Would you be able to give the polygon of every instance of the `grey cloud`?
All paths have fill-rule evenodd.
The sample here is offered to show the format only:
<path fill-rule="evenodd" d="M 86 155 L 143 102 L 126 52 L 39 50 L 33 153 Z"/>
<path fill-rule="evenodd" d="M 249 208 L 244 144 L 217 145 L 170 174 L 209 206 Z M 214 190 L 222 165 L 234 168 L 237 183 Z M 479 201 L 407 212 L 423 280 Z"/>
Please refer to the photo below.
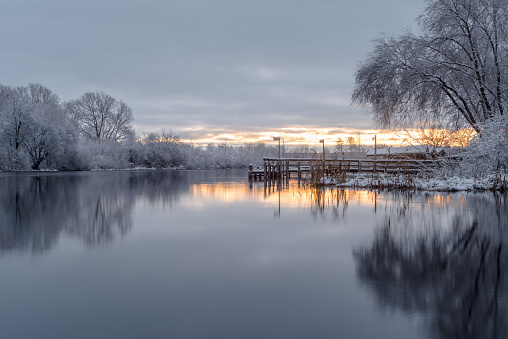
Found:
<path fill-rule="evenodd" d="M 362 128 L 370 127 L 370 118 L 360 110 L 349 105 L 354 70 L 359 60 L 365 57 L 371 48 L 371 40 L 383 31 L 396 31 L 411 24 L 423 5 L 423 1 L 392 0 L 382 1 L 372 0 L 344 1 L 322 0 L 261 0 L 257 1 L 215 0 L 127 1 L 123 0 L 63 1 L 21 1 L 5 0 L 0 6 L 0 37 L 3 43 L 0 59 L 4 68 L 0 75 L 0 83 L 10 85 L 25 85 L 30 82 L 38 82 L 50 88 L 65 100 L 74 99 L 86 91 L 103 91 L 123 100 L 133 108 L 138 131 L 164 128 L 176 131 L 197 125 L 214 129 L 219 127 L 249 131 L 295 126 Z"/>

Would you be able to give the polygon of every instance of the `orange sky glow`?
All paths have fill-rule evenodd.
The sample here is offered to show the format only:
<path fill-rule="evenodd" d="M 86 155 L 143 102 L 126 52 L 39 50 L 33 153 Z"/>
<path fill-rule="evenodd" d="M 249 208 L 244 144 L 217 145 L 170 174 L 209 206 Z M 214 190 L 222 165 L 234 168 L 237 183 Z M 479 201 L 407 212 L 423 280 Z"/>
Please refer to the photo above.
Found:
<path fill-rule="evenodd" d="M 330 146 L 335 145 L 336 140 L 340 137 L 345 141 L 349 137 L 360 138 L 363 145 L 374 145 L 374 136 L 377 135 L 377 144 L 384 145 L 397 146 L 407 144 L 404 140 L 408 139 L 408 131 L 386 131 L 373 129 L 367 130 L 328 128 L 313 128 L 290 127 L 256 132 L 232 132 L 228 133 L 211 131 L 204 133 L 204 137 L 197 139 L 183 139 L 180 141 L 191 143 L 197 146 L 211 144 L 225 144 L 235 146 L 250 143 L 262 142 L 268 144 L 274 143 L 273 137 L 281 137 L 281 141 L 287 146 L 303 145 L 316 146 L 320 145 L 319 140 L 324 139 L 326 145 Z"/>
<path fill-rule="evenodd" d="M 292 127 L 257 132 L 215 133 L 211 131 L 206 136 L 199 139 L 182 139 L 183 142 L 188 142 L 197 145 L 217 144 L 240 145 L 248 143 L 263 142 L 268 144 L 274 142 L 273 137 L 280 137 L 286 145 L 301 145 L 305 144 L 311 146 L 315 144 L 319 146 L 319 140 L 324 139 L 326 145 L 332 145 L 340 137 L 344 139 L 351 136 L 356 138 L 360 136 L 362 144 L 369 145 L 374 143 L 373 137 L 377 134 L 377 142 L 380 144 L 396 145 L 402 142 L 404 136 L 391 132 L 383 132 L 379 130 L 367 130 L 341 129 L 341 133 L 337 133 L 337 128 L 310 128 Z"/>

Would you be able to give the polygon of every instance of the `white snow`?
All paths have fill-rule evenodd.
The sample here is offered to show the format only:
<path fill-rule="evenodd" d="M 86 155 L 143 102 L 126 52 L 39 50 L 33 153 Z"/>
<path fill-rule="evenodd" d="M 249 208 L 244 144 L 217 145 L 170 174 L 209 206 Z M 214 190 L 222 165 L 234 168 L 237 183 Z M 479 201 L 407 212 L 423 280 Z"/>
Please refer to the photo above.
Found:
<path fill-rule="evenodd" d="M 329 177 L 321 179 L 321 183 L 327 185 L 335 185 L 339 187 L 374 188 L 401 188 L 422 190 L 429 191 L 466 191 L 500 189 L 503 185 L 506 187 L 508 178 L 500 178 L 493 175 L 489 175 L 481 178 L 469 178 L 457 176 L 445 177 L 440 178 L 432 177 L 427 178 L 403 175 L 398 175 L 380 174 L 376 175 L 360 173 L 353 176 L 348 179 L 343 183 L 339 183 L 334 179 Z"/>

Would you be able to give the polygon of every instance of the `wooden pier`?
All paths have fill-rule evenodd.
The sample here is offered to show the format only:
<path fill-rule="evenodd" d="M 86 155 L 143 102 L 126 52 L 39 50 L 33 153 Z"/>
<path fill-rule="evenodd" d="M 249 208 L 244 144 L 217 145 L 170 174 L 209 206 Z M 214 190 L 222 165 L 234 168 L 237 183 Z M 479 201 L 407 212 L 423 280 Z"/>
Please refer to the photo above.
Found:
<path fill-rule="evenodd" d="M 391 159 L 372 160 L 370 159 L 343 159 L 339 160 L 335 159 L 325 160 L 310 158 L 277 158 L 265 157 L 263 160 L 263 167 L 259 167 L 249 166 L 249 179 L 254 181 L 258 180 L 271 181 L 284 179 L 288 180 L 292 178 L 300 180 L 305 177 L 310 178 L 314 175 L 322 176 L 336 176 L 348 173 L 368 172 L 375 173 L 416 173 L 427 168 L 432 168 L 436 166 L 437 162 L 433 160 Z"/>

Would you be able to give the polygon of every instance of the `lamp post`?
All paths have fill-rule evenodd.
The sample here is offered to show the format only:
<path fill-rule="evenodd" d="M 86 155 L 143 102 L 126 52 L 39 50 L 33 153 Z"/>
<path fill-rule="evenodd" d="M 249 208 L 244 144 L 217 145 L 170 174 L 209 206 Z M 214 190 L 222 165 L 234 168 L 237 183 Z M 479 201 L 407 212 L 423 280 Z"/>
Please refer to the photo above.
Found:
<path fill-rule="evenodd" d="M 277 141 L 279 142 L 278 145 L 278 156 L 280 162 L 280 139 L 282 138 L 278 137 L 273 137 L 273 141 Z"/>
<path fill-rule="evenodd" d="M 280 184 L 281 176 L 281 162 L 280 145 L 280 137 L 273 137 L 274 142 L 275 141 L 278 141 L 278 178 Z"/>
<path fill-rule="evenodd" d="M 377 160 L 377 136 L 376 134 L 372 140 L 374 140 L 375 144 L 375 158 L 373 159 Z"/>
<path fill-rule="evenodd" d="M 322 140 L 318 140 L 320 141 L 318 142 L 323 144 L 323 151 L 322 155 L 323 163 L 323 176 L 325 173 L 325 144 L 324 139 L 320 139 Z"/>

